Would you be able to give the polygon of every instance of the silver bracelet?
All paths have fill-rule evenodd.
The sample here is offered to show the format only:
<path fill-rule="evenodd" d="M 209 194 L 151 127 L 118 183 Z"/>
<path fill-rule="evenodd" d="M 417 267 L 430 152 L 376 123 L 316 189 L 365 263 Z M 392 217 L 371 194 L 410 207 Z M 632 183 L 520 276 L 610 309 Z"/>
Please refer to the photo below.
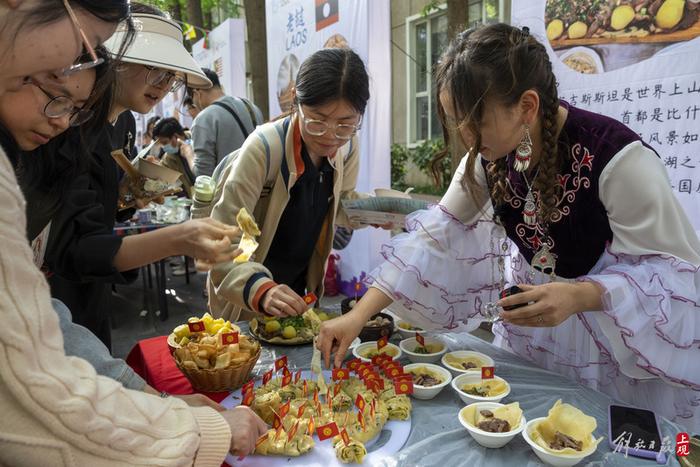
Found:
<path fill-rule="evenodd" d="M 161 391 L 160 396 L 162 398 L 166 398 L 170 397 L 170 394 L 164 391 Z"/>

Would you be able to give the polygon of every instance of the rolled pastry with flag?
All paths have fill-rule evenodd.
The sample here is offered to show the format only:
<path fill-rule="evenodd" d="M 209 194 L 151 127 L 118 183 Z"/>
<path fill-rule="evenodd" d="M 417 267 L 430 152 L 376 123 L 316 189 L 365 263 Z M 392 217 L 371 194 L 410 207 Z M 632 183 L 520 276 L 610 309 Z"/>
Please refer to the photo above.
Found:
<path fill-rule="evenodd" d="M 364 444 L 352 438 L 350 439 L 347 445 L 339 436 L 334 439 L 335 444 L 334 446 L 337 458 L 341 463 L 354 463 L 361 464 L 367 452 Z"/>

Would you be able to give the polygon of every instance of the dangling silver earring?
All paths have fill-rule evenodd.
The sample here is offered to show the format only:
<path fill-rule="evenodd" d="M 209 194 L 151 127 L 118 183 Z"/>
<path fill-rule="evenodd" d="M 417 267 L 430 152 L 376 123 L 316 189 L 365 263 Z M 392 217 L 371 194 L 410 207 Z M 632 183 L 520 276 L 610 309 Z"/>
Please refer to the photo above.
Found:
<path fill-rule="evenodd" d="M 532 154 L 532 148 L 533 144 L 531 139 L 528 125 L 526 123 L 525 128 L 525 133 L 516 149 L 514 165 L 514 169 L 518 172 L 523 172 L 527 170 L 529 166 Z"/>

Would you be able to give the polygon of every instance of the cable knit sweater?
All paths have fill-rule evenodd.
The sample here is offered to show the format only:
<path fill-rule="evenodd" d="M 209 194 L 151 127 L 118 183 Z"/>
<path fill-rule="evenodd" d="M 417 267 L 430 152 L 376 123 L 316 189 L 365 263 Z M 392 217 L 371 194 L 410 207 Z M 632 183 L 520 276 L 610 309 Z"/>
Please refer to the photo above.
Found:
<path fill-rule="evenodd" d="M 49 288 L 40 271 L 33 265 L 31 252 L 26 239 L 25 203 L 6 154 L 0 149 L 0 296 L 0 319 L 4 330 L 0 334 L 0 413 L 4 417 L 0 427 L 0 465 L 45 466 L 180 465 L 219 466 L 228 451 L 231 433 L 226 421 L 212 408 L 191 408 L 176 398 L 163 399 L 137 391 L 127 390 L 117 381 L 97 375 L 93 367 L 83 359 L 65 356 L 58 318 L 52 308 Z"/>

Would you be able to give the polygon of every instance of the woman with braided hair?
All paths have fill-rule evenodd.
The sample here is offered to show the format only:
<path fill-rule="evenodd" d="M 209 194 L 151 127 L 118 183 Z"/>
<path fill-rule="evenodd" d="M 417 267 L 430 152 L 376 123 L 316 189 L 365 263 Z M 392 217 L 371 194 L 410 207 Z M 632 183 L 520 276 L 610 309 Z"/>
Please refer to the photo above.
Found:
<path fill-rule="evenodd" d="M 468 331 L 498 314 L 502 321 L 494 324 L 495 343 L 540 365 L 634 405 L 648 408 L 693 430 L 700 430 L 700 339 L 699 288 L 700 242 L 672 191 L 665 169 L 658 155 L 637 134 L 618 121 L 573 107 L 558 98 L 556 81 L 545 47 L 524 30 L 500 23 L 461 33 L 444 54 L 436 72 L 439 112 L 446 135 L 458 135 L 469 149 L 440 204 L 407 218 L 407 231 L 382 248 L 384 263 L 372 273 L 374 284 L 349 314 L 323 324 L 318 343 L 328 364 L 332 349 L 338 366 L 349 344 L 371 315 L 386 307 L 417 326 L 431 330 Z M 498 300 L 506 285 L 517 285 L 523 291 Z"/>

